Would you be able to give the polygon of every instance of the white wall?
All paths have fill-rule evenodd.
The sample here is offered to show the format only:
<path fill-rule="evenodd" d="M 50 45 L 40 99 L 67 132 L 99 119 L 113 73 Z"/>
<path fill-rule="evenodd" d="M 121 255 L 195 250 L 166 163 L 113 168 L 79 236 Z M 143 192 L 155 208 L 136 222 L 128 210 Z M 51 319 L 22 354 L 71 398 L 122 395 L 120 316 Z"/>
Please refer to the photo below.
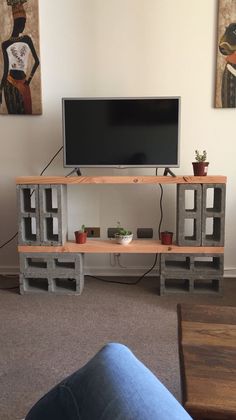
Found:
<path fill-rule="evenodd" d="M 61 121 L 61 96 L 143 96 L 180 95 L 182 99 L 181 144 L 181 165 L 176 174 L 191 174 L 195 148 L 207 149 L 210 163 L 209 174 L 220 174 L 228 176 L 226 226 L 226 249 L 225 266 L 236 274 L 235 251 L 235 237 L 236 233 L 235 214 L 236 201 L 235 140 L 234 132 L 236 109 L 213 109 L 214 98 L 217 27 L 217 2 L 213 0 L 131 0 L 69 0 L 57 3 L 40 0 L 41 64 L 43 104 L 43 115 L 34 117 L 10 116 L 0 116 L 1 138 L 0 171 L 0 192 L 1 196 L 0 215 L 0 245 L 17 231 L 15 176 L 35 175 L 39 173 L 62 144 Z M 91 226 L 100 225 L 104 237 L 107 226 L 114 226 L 117 220 L 134 230 L 139 226 L 157 228 L 159 221 L 159 191 L 157 187 L 105 186 L 98 187 L 86 186 L 69 193 L 69 232 L 72 239 L 74 230 L 83 223 Z M 18 264 L 15 241 L 0 251 L 0 271 L 12 271 Z M 163 228 L 175 229 L 174 192 L 169 188 L 165 188 L 164 204 L 165 208 Z M 152 263 L 154 256 L 127 256 L 121 261 L 126 265 L 143 269 Z M 96 271 L 99 266 L 101 272 L 110 268 L 108 255 L 87 257 L 87 263 Z M 69 172 L 63 169 L 62 158 L 60 155 L 45 174 L 64 174 Z M 117 174 L 116 170 L 85 170 L 83 174 Z M 121 174 L 154 174 L 154 170 L 125 170 Z"/>

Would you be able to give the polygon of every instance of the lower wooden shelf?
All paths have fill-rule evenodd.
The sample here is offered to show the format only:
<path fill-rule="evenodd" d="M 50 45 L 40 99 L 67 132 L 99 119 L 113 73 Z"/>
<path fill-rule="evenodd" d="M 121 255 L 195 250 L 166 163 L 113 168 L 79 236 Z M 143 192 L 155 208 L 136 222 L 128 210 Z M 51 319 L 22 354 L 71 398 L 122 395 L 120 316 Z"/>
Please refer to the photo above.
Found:
<path fill-rule="evenodd" d="M 174 244 L 170 245 L 162 245 L 159 240 L 143 239 L 133 240 L 129 245 L 121 245 L 116 243 L 115 240 L 98 240 L 92 239 L 83 244 L 76 244 L 75 242 L 69 241 L 61 246 L 28 246 L 22 245 L 18 246 L 18 251 L 21 253 L 89 253 L 145 253 L 154 253 L 152 254 L 160 253 L 187 254 L 191 253 L 198 254 L 224 254 L 224 247 L 200 247 L 178 246 Z"/>

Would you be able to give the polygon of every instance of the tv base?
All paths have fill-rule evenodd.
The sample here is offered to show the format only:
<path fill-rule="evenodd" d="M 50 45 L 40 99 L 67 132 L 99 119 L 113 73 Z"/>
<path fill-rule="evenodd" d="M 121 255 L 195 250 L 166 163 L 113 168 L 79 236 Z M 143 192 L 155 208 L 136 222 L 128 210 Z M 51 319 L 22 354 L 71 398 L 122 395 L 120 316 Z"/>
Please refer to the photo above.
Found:
<path fill-rule="evenodd" d="M 75 173 L 75 171 L 78 176 L 82 176 L 82 174 L 80 168 L 75 168 L 66 176 L 69 176 Z"/>
<path fill-rule="evenodd" d="M 171 168 L 165 168 L 164 173 L 163 175 L 166 176 L 168 176 L 168 174 L 172 176 L 172 177 L 176 177 L 177 176 L 173 173 L 174 172 L 169 169 Z"/>

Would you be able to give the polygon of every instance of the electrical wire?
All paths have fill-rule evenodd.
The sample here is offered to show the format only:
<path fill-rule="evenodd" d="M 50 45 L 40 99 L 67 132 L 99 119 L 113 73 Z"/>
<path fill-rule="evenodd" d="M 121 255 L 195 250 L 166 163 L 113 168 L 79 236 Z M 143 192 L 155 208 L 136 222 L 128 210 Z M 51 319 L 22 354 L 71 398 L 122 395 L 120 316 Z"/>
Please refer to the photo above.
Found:
<path fill-rule="evenodd" d="M 0 246 L 0 250 L 1 249 L 7 245 L 9 243 L 16 237 L 17 237 L 18 233 L 17 231 L 12 237 Z"/>
<path fill-rule="evenodd" d="M 163 219 L 163 194 L 164 192 L 162 184 L 159 184 L 161 192 L 160 199 L 160 219 L 158 229 L 158 236 L 160 240 L 161 237 L 161 227 Z"/>
<path fill-rule="evenodd" d="M 114 283 L 126 285 L 136 285 L 148 274 L 155 268 L 157 262 L 158 256 L 158 254 L 155 254 L 155 259 L 153 264 L 150 269 L 149 269 L 141 276 L 134 282 L 126 282 L 111 280 L 107 280 L 103 278 L 91 275 L 87 275 L 87 276 L 98 280 L 101 281 L 109 283 Z M 161 188 L 160 203 L 160 213 L 161 213 L 159 225 L 158 230 L 159 239 L 160 239 L 160 235 L 162 222 L 163 218 L 163 207 L 162 203 L 163 199 L 163 188 L 161 184 L 159 182 L 160 190 Z M 157 177 L 158 168 L 156 168 L 156 172 L 155 173 Z M 119 266 L 123 268 L 128 268 L 126 267 L 122 267 L 122 265 L 120 263 Z"/>
<path fill-rule="evenodd" d="M 43 174 L 53 161 L 63 148 L 63 146 L 61 146 L 61 147 L 55 154 L 51 159 L 49 162 L 41 172 L 40 175 L 41 177 Z M 16 236 L 17 238 L 18 232 L 16 232 L 12 237 L 0 246 L 0 249 L 4 248 L 7 244 L 11 242 Z M 34 189 L 31 193 L 30 197 L 32 196 L 35 191 Z"/>
<path fill-rule="evenodd" d="M 61 147 L 55 154 L 51 159 L 44 169 L 41 171 L 40 176 L 44 175 L 43 174 L 53 161 L 63 148 L 63 146 L 61 146 Z"/>
<path fill-rule="evenodd" d="M 20 277 L 17 275 L 11 275 L 7 274 L 7 275 L 0 274 L 0 278 L 8 279 L 12 279 L 14 278 L 18 279 Z M 1 287 L 0 290 L 10 290 L 19 289 L 19 286 L 16 286 L 12 287 Z"/>
<path fill-rule="evenodd" d="M 154 262 L 151 268 L 146 271 L 143 275 L 139 277 L 136 281 L 132 282 L 125 282 L 113 280 L 107 280 L 103 278 L 87 274 L 86 276 L 89 277 L 96 279 L 103 282 L 116 284 L 129 285 L 136 285 L 149 273 L 153 270 L 156 265 L 157 261 L 158 253 L 157 255 L 156 253 Z"/>

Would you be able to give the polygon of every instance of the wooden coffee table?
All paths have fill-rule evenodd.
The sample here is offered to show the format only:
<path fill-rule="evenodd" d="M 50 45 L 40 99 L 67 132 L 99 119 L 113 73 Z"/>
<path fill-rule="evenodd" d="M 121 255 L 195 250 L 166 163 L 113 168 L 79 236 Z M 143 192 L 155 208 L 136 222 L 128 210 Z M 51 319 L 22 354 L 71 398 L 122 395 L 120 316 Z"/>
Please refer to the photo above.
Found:
<path fill-rule="evenodd" d="M 199 305 L 179 304 L 177 308 L 178 316 L 180 365 L 184 407 L 195 420 L 210 420 L 214 419 L 223 420 L 236 419 L 236 307 L 215 306 L 207 305 Z"/>

